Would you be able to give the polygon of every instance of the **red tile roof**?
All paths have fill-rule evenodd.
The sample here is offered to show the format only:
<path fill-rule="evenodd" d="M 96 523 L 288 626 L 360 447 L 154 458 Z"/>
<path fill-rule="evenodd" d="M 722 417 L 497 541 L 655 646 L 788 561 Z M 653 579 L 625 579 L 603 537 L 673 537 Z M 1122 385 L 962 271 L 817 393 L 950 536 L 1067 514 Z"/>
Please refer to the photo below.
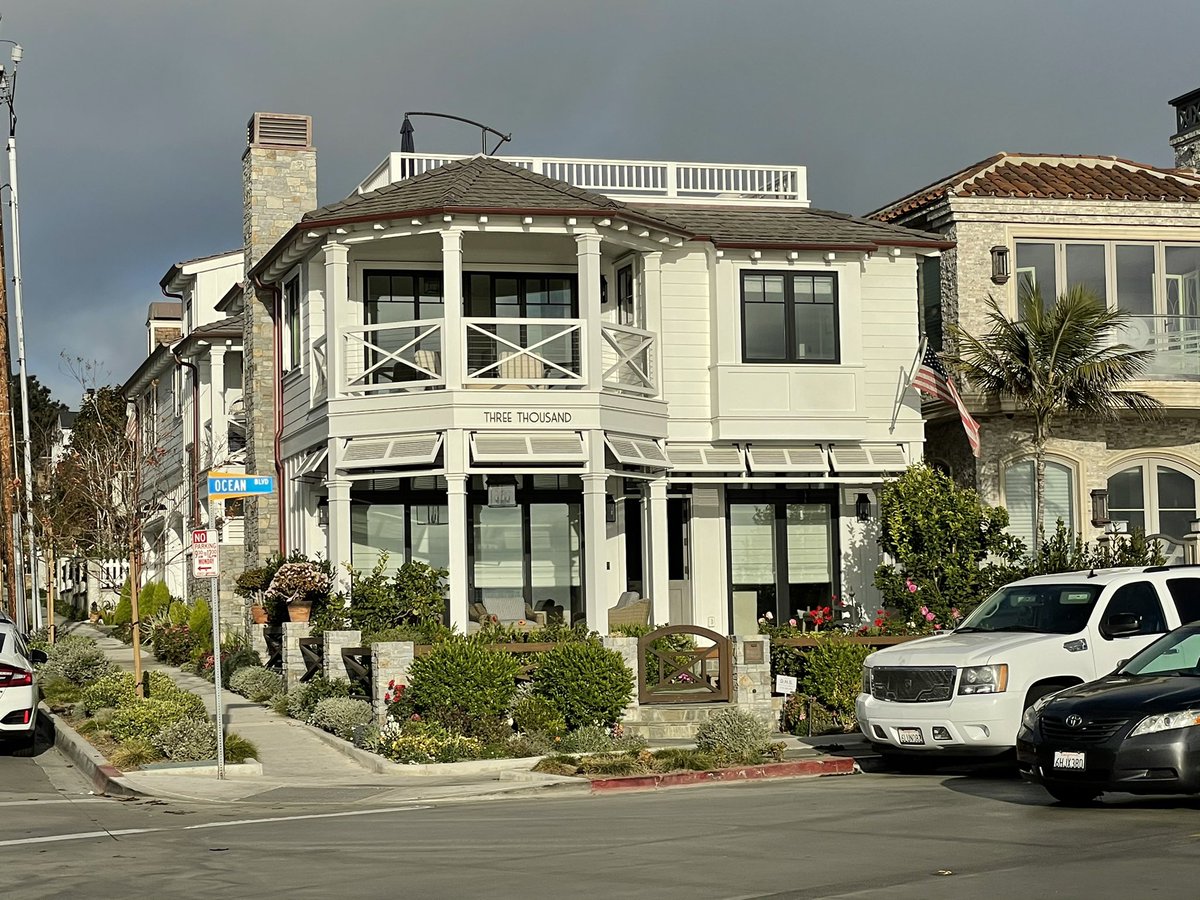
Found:
<path fill-rule="evenodd" d="M 1200 202 L 1200 174 L 1186 170 L 1159 168 L 1112 156 L 1089 156 L 999 153 L 868 214 L 870 218 L 889 222 L 928 206 L 946 196 L 1003 197 L 1066 200 L 1099 200 L 1177 202 Z"/>

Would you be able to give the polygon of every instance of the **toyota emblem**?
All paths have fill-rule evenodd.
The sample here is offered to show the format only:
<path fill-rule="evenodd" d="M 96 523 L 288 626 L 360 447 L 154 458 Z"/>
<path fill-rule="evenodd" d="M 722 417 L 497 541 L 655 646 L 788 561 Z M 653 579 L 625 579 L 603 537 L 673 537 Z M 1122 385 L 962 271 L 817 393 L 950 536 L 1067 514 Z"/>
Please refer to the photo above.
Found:
<path fill-rule="evenodd" d="M 1080 728 L 1083 724 L 1083 720 L 1081 716 L 1077 714 L 1071 714 L 1065 718 L 1065 723 L 1068 727 L 1075 728 Z"/>

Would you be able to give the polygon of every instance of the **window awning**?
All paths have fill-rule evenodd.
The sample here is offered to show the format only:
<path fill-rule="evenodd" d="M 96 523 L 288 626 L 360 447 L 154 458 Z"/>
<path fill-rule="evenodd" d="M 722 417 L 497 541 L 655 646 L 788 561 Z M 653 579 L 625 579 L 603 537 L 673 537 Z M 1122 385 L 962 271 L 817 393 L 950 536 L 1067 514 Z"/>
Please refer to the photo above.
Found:
<path fill-rule="evenodd" d="M 439 432 L 384 437 L 350 438 L 342 454 L 341 465 L 344 469 L 374 468 L 384 466 L 427 466 L 433 464 L 441 447 L 443 435 Z"/>
<path fill-rule="evenodd" d="M 327 459 L 329 446 L 325 445 L 308 451 L 302 454 L 292 468 L 291 479 L 296 480 L 315 473 Z"/>
<path fill-rule="evenodd" d="M 660 469 L 672 468 L 672 464 L 658 441 L 651 439 L 606 433 L 604 437 L 607 446 L 620 464 Z"/>
<path fill-rule="evenodd" d="M 746 462 L 741 449 L 733 446 L 725 447 L 715 447 L 709 444 L 672 444 L 667 445 L 667 455 L 673 467 L 677 470 L 692 472 L 713 472 L 743 474 L 746 469 Z"/>
<path fill-rule="evenodd" d="M 557 463 L 581 464 L 588 460 L 582 436 L 579 432 L 538 432 L 522 433 L 500 432 L 473 432 L 470 436 L 471 457 L 474 464 L 514 464 L 525 463 L 537 465 Z"/>
<path fill-rule="evenodd" d="M 770 446 L 752 445 L 746 449 L 751 472 L 803 473 L 827 476 L 829 472 L 829 463 L 822 445 L 790 446 Z"/>
<path fill-rule="evenodd" d="M 898 444 L 875 444 L 841 445 L 834 444 L 829 447 L 835 473 L 843 474 L 899 472 L 907 466 L 906 455 L 902 446 Z"/>

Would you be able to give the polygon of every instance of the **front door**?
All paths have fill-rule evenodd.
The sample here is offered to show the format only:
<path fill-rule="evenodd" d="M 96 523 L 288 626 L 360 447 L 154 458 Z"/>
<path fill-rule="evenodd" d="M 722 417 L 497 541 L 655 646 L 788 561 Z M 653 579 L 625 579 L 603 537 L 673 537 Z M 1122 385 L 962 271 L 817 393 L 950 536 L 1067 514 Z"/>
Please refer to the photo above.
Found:
<path fill-rule="evenodd" d="M 693 615 L 691 568 L 691 497 L 670 497 L 667 502 L 669 620 L 670 624 L 690 624 L 694 622 Z"/>

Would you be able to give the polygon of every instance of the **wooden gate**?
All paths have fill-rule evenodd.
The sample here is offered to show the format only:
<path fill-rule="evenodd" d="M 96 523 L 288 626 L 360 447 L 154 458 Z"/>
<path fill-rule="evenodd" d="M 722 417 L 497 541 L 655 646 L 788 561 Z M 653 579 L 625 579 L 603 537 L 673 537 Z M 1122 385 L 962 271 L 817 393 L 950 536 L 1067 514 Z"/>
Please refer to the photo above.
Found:
<path fill-rule="evenodd" d="M 657 629 L 639 639 L 639 702 L 643 704 L 701 702 L 729 702 L 732 676 L 731 641 L 725 636 L 697 625 L 669 625 Z"/>

